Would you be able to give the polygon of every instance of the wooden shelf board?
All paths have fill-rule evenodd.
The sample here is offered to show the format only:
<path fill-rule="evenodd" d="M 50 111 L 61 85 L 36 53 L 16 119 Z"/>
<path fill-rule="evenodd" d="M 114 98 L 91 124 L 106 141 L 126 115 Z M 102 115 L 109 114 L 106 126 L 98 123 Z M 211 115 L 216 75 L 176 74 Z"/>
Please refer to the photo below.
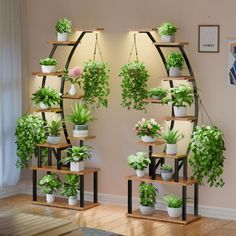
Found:
<path fill-rule="evenodd" d="M 169 42 L 171 43 L 167 42 L 157 42 L 152 44 L 159 46 L 167 47 L 170 46 L 168 47 L 178 46 L 176 47 L 180 46 L 189 45 L 189 42 Z"/>
<path fill-rule="evenodd" d="M 180 159 L 185 158 L 188 156 L 185 154 L 181 154 L 173 155 L 167 154 L 163 152 L 161 153 L 154 153 L 153 152 L 152 157 L 161 158 L 165 158 Z"/>
<path fill-rule="evenodd" d="M 151 28 L 147 28 L 145 29 L 129 29 L 130 32 L 136 32 L 143 33 L 150 32 L 155 30 L 157 29 Z"/>
<path fill-rule="evenodd" d="M 152 103 L 161 104 L 161 100 L 149 98 L 148 99 L 144 99 L 144 102 L 148 103 Z"/>
<path fill-rule="evenodd" d="M 77 95 L 73 96 L 69 95 L 62 95 L 62 99 L 82 99 L 83 97 L 83 95 Z"/>
<path fill-rule="evenodd" d="M 86 137 L 68 137 L 68 139 L 73 140 L 83 140 L 81 141 L 91 140 L 96 138 L 96 136 L 88 136 Z"/>
<path fill-rule="evenodd" d="M 177 218 L 169 217 L 167 212 L 165 211 L 156 210 L 154 214 L 150 216 L 143 215 L 140 211 L 139 209 L 132 211 L 132 214 L 127 214 L 128 217 L 138 218 L 142 219 L 146 219 L 160 221 L 172 223 L 184 224 L 184 225 L 192 222 L 197 220 L 201 218 L 201 216 L 196 216 L 189 214 L 187 214 L 187 219 L 183 221 L 182 218 L 182 217 Z"/>
<path fill-rule="evenodd" d="M 194 77 L 190 76 L 181 76 L 177 77 L 171 76 L 168 77 L 168 76 L 164 77 L 159 78 L 164 81 L 172 81 L 176 80 L 185 81 L 191 81 L 195 80 Z"/>
<path fill-rule="evenodd" d="M 67 199 L 59 198 L 56 197 L 55 201 L 52 203 L 47 203 L 45 197 L 37 197 L 38 199 L 39 200 L 35 201 L 30 202 L 34 205 L 38 205 L 52 207 L 63 208 L 65 209 L 78 210 L 80 211 L 89 209 L 95 207 L 99 205 L 99 203 L 96 203 L 85 201 L 84 207 L 80 207 L 79 202 L 79 200 L 77 205 L 73 205 L 73 206 L 68 205 Z"/>
<path fill-rule="evenodd" d="M 58 113 L 62 112 L 62 109 L 58 108 L 43 109 L 38 109 L 40 108 L 36 109 L 35 108 L 34 112 L 51 112 Z"/>
<path fill-rule="evenodd" d="M 61 76 L 65 74 L 62 72 L 53 72 L 49 73 L 37 72 L 33 72 L 32 75 L 39 76 Z"/>
<path fill-rule="evenodd" d="M 46 43 L 55 45 L 68 46 L 72 46 L 77 42 L 75 41 L 49 41 Z"/>
<path fill-rule="evenodd" d="M 137 143 L 142 145 L 149 146 L 157 146 L 165 144 L 165 141 L 163 140 L 159 140 L 161 139 L 157 140 L 156 142 L 144 142 L 141 140 L 137 141 Z"/>
<path fill-rule="evenodd" d="M 96 31 L 102 31 L 105 29 L 101 27 L 97 27 L 99 28 L 90 29 L 76 28 L 75 31 L 86 32 L 88 33 Z"/>
<path fill-rule="evenodd" d="M 179 117 L 171 116 L 167 116 L 162 118 L 164 119 L 162 120 L 172 121 L 170 120 L 183 121 L 188 121 L 192 122 L 198 119 L 197 118 L 196 116 L 189 116 Z"/>
<path fill-rule="evenodd" d="M 58 171 L 57 166 L 43 166 L 41 167 L 33 166 L 29 169 L 41 171 L 48 171 L 56 173 L 69 174 L 73 174 L 84 175 L 94 173 L 98 171 L 100 171 L 100 169 L 98 168 L 88 168 L 83 171 L 77 172 L 79 171 L 69 171 L 71 170 L 67 167 L 62 167 L 60 171 L 59 169 Z"/>
<path fill-rule="evenodd" d="M 169 181 L 164 181 L 161 176 L 158 175 L 154 180 L 149 176 L 147 175 L 143 177 L 139 177 L 135 175 L 131 175 L 133 176 L 127 176 L 126 178 L 127 180 L 131 180 L 150 183 L 168 184 L 169 184 L 185 186 L 191 185 L 198 182 L 196 181 L 198 180 L 194 179 L 193 180 L 189 178 L 186 180 L 185 180 L 181 177 L 179 177 L 179 181 L 177 182 L 173 181 L 175 180 L 173 179 Z"/>
<path fill-rule="evenodd" d="M 71 147 L 71 144 L 66 143 L 52 144 L 47 143 L 43 143 L 41 144 L 36 144 L 37 147 L 48 148 L 54 148 L 58 149 L 56 148 L 61 149 Z"/>

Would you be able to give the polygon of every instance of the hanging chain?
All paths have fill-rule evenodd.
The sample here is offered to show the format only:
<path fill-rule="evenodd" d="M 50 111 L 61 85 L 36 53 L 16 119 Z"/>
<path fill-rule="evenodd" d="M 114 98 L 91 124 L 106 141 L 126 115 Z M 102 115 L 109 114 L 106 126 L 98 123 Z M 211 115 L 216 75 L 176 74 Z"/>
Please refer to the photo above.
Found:
<path fill-rule="evenodd" d="M 100 57 L 101 57 L 101 61 L 103 62 L 103 59 L 100 47 L 98 40 L 98 33 L 96 33 L 95 48 L 94 47 L 93 61 L 95 61 L 96 56 L 97 52 L 97 48 L 98 49 Z"/>
<path fill-rule="evenodd" d="M 136 39 L 136 33 L 134 33 L 134 39 L 132 47 L 130 53 L 128 63 L 130 62 L 133 52 L 134 49 L 135 51 L 136 60 L 139 61 L 138 56 L 137 44 Z"/>
<path fill-rule="evenodd" d="M 202 119 L 203 119 L 203 115 L 202 108 L 206 114 L 206 115 L 212 126 L 214 126 L 214 125 L 204 105 L 205 104 L 203 104 L 201 99 L 199 100 L 200 106 L 200 107 L 202 115 Z"/>

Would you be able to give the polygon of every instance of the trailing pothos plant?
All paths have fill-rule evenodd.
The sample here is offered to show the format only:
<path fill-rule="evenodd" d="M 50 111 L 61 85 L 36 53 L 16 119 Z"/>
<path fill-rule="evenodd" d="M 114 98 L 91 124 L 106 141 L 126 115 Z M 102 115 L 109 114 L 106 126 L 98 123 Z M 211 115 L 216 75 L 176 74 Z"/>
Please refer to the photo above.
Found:
<path fill-rule="evenodd" d="M 204 179 L 206 178 L 207 183 L 211 186 L 219 187 L 223 187 L 224 183 L 222 176 L 223 172 L 223 166 L 225 158 L 223 153 L 225 149 L 223 134 L 221 130 L 215 126 L 208 126 L 203 125 L 203 126 L 196 126 L 190 144 L 190 149 L 192 154 L 189 160 L 190 165 L 192 169 L 192 178 L 197 178 L 200 184 L 204 185 Z"/>

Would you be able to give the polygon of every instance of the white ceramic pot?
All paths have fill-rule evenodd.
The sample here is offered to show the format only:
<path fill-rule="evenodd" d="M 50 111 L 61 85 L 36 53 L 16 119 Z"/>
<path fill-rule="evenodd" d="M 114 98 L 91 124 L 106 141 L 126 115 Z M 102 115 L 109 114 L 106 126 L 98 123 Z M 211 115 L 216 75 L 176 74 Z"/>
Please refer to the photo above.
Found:
<path fill-rule="evenodd" d="M 56 67 L 54 66 L 49 66 L 41 65 L 42 71 L 43 73 L 47 73 L 56 72 Z"/>
<path fill-rule="evenodd" d="M 59 136 L 50 136 L 50 134 L 47 138 L 47 142 L 50 144 L 56 144 L 60 143 L 61 137 Z"/>
<path fill-rule="evenodd" d="M 73 133 L 73 137 L 87 137 L 88 135 L 88 125 L 75 125 L 74 128 Z"/>
<path fill-rule="evenodd" d="M 174 67 L 170 67 L 169 70 L 169 76 L 176 77 L 182 76 L 181 75 L 181 70 L 178 68 Z"/>
<path fill-rule="evenodd" d="M 161 176 L 164 181 L 168 181 L 172 179 L 173 174 L 173 170 L 171 171 L 165 170 L 161 170 Z"/>
<path fill-rule="evenodd" d="M 141 140 L 144 142 L 155 142 L 156 141 L 156 137 L 146 136 L 141 136 Z"/>
<path fill-rule="evenodd" d="M 144 177 L 145 175 L 145 170 L 138 170 L 137 168 L 136 173 L 138 177 Z"/>
<path fill-rule="evenodd" d="M 169 35 L 171 36 L 167 35 L 161 35 L 160 39 L 161 37 L 161 42 L 174 42 L 175 40 L 175 35 Z"/>
<path fill-rule="evenodd" d="M 70 162 L 70 171 L 83 171 L 85 168 L 85 161 L 82 161 L 78 162 Z"/>
<path fill-rule="evenodd" d="M 63 32 L 65 33 L 59 33 L 58 31 L 57 36 L 57 41 L 68 41 L 68 33 Z"/>
<path fill-rule="evenodd" d="M 174 155 L 177 154 L 177 144 L 166 144 L 166 154 Z"/>
<path fill-rule="evenodd" d="M 55 201 L 55 197 L 54 193 L 52 194 L 46 194 L 46 199 L 47 203 L 53 203 Z"/>
<path fill-rule="evenodd" d="M 77 203 L 77 196 L 69 196 L 68 199 L 68 205 L 76 205 Z"/>
<path fill-rule="evenodd" d="M 149 98 L 160 100 L 162 99 L 162 97 L 156 96 L 152 96 Z"/>
<path fill-rule="evenodd" d="M 71 84 L 71 86 L 69 90 L 69 95 L 73 96 L 77 94 L 77 90 L 75 85 L 73 84 Z"/>
<path fill-rule="evenodd" d="M 42 102 L 40 102 L 39 105 L 40 109 L 43 109 L 44 110 L 49 108 L 50 107 Z"/>
<path fill-rule="evenodd" d="M 144 215 L 152 215 L 155 211 L 155 207 L 145 206 L 140 205 L 140 212 Z"/>
<path fill-rule="evenodd" d="M 168 214 L 170 217 L 180 217 L 182 214 L 182 207 L 178 208 L 171 208 L 169 207 L 167 208 Z"/>
<path fill-rule="evenodd" d="M 186 116 L 187 112 L 187 107 L 185 106 L 179 106 L 181 107 L 174 106 L 174 115 L 177 117 L 182 117 Z"/>

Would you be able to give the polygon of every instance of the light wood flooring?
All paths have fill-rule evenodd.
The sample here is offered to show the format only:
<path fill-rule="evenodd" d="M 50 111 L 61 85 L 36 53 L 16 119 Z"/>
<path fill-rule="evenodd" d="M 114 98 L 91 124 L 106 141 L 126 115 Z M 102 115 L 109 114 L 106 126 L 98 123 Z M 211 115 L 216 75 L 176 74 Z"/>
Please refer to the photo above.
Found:
<path fill-rule="evenodd" d="M 126 217 L 126 208 L 121 206 L 108 205 L 102 204 L 99 206 L 82 212 L 82 211 L 69 210 L 56 208 L 31 205 L 31 196 L 25 195 L 18 195 L 16 196 L 0 199 L 0 210 L 7 209 L 13 209 L 17 212 L 29 213 L 39 215 L 49 216 L 67 219 L 71 220 L 80 226 L 95 228 L 111 231 L 122 235 L 143 236 L 185 236 L 189 235 L 194 236 L 199 236 L 203 235 L 212 236 L 236 236 L 236 221 L 214 219 L 210 218 L 203 218 L 187 225 L 181 225 L 170 223 L 166 223 L 148 220 L 135 219 Z M 79 231 L 68 234 L 70 236 L 81 235 Z"/>

